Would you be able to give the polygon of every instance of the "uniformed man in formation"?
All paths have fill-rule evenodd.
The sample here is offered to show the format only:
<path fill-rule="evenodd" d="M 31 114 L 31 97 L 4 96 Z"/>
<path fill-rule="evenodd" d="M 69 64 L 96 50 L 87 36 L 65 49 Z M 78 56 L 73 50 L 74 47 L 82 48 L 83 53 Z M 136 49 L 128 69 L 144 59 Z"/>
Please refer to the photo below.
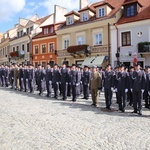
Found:
<path fill-rule="evenodd" d="M 137 113 L 142 116 L 142 102 L 144 102 L 146 108 L 150 109 L 150 66 L 147 66 L 144 71 L 138 62 L 135 66 L 130 66 L 128 71 L 123 64 L 117 67 L 113 71 L 111 64 L 109 64 L 103 69 L 96 66 L 90 67 L 92 66 L 84 66 L 83 69 L 78 66 L 74 64 L 70 67 L 63 63 L 60 67 L 55 63 L 53 67 L 48 63 L 45 69 L 40 63 L 37 68 L 30 64 L 29 65 L 23 64 L 25 65 L 15 63 L 9 66 L 1 64 L 0 67 L 0 86 L 4 87 L 9 87 L 9 86 L 13 89 L 33 93 L 37 90 L 39 95 L 45 95 L 42 93 L 46 91 L 46 97 L 51 97 L 54 92 L 54 98 L 58 100 L 61 94 L 62 100 L 67 100 L 71 95 L 73 103 L 77 100 L 82 93 L 83 95 L 83 99 L 88 100 L 91 93 L 92 102 L 92 106 L 97 107 L 98 103 L 101 97 L 99 99 L 99 91 L 103 91 L 105 98 L 105 105 L 106 109 L 111 110 L 112 108 L 112 100 L 113 94 L 115 91 L 118 105 L 118 111 L 124 113 L 126 110 L 127 105 L 127 101 L 129 101 L 129 105 L 133 107 L 133 113 Z"/>

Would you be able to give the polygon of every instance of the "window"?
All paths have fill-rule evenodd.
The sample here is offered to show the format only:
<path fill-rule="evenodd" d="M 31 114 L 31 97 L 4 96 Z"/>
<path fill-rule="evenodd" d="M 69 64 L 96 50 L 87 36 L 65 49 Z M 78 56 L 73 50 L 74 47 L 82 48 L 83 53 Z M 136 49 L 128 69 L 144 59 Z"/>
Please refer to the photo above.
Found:
<path fill-rule="evenodd" d="M 78 36 L 77 39 L 77 44 L 80 45 L 85 44 L 85 37 L 83 36 Z"/>
<path fill-rule="evenodd" d="M 38 46 L 35 46 L 35 51 L 34 49 L 36 55 L 37 53 L 38 55 Z"/>
<path fill-rule="evenodd" d="M 24 45 L 22 45 L 22 49 L 24 52 Z"/>
<path fill-rule="evenodd" d="M 54 28 L 52 27 L 50 27 L 50 33 L 53 33 L 54 32 Z"/>
<path fill-rule="evenodd" d="M 128 32 L 122 32 L 122 46 L 130 46 L 131 44 L 131 35 L 130 31 Z"/>
<path fill-rule="evenodd" d="M 26 31 L 28 35 L 30 32 L 29 28 L 28 27 Z"/>
<path fill-rule="evenodd" d="M 105 9 L 104 8 L 100 8 L 98 14 L 99 12 L 99 17 L 101 17 L 105 16 Z"/>
<path fill-rule="evenodd" d="M 20 31 L 20 36 L 23 36 L 23 31 L 24 30 Z"/>
<path fill-rule="evenodd" d="M 88 19 L 88 14 L 89 13 L 85 12 L 83 13 L 82 14 L 82 21 L 87 21 Z"/>
<path fill-rule="evenodd" d="M 133 5 L 129 6 L 126 8 L 126 16 L 129 17 L 136 15 L 135 14 L 135 6 Z"/>
<path fill-rule="evenodd" d="M 63 49 L 67 49 L 69 45 L 69 39 L 65 39 L 64 42 Z"/>
<path fill-rule="evenodd" d="M 42 46 L 42 53 L 46 53 L 46 45 L 44 43 Z"/>
<path fill-rule="evenodd" d="M 48 34 L 49 30 L 48 32 L 48 28 L 44 28 L 44 34 Z"/>
<path fill-rule="evenodd" d="M 102 43 L 102 34 L 100 33 L 96 34 L 94 36 L 94 45 L 101 45 Z"/>
<path fill-rule="evenodd" d="M 19 46 L 17 46 L 17 51 L 19 51 Z"/>
<path fill-rule="evenodd" d="M 13 47 L 13 52 L 15 52 L 15 47 Z"/>
<path fill-rule="evenodd" d="M 50 43 L 49 46 L 49 52 L 54 52 L 54 43 Z"/>
<path fill-rule="evenodd" d="M 73 18 L 72 17 L 68 17 L 68 25 L 74 24 L 73 23 Z"/>
<path fill-rule="evenodd" d="M 33 29 L 33 26 L 31 27 L 30 28 L 30 33 Z"/>
<path fill-rule="evenodd" d="M 20 32 L 17 32 L 17 37 L 20 37 Z"/>
<path fill-rule="evenodd" d="M 30 50 L 30 46 L 28 42 L 27 44 L 27 52 L 31 51 Z"/>

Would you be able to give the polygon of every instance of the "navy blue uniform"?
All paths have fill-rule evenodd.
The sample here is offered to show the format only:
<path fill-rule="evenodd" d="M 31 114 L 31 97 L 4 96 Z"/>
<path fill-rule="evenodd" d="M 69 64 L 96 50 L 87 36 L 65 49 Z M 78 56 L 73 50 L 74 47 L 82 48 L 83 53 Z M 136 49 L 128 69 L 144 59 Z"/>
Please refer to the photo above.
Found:
<path fill-rule="evenodd" d="M 107 72 L 109 71 L 105 71 L 103 74 L 102 79 L 104 80 L 103 83 L 105 96 L 106 108 L 110 109 L 110 107 L 112 103 L 112 92 L 111 88 L 115 87 L 114 86 L 114 72 L 112 71 Z"/>
<path fill-rule="evenodd" d="M 45 78 L 46 82 L 47 96 L 47 97 L 51 96 L 52 92 L 52 69 L 51 68 L 47 68 L 46 71 Z"/>
<path fill-rule="evenodd" d="M 133 90 L 133 102 L 134 112 L 137 112 L 138 109 L 140 113 L 141 112 L 142 106 L 142 99 L 141 94 L 142 96 L 142 90 L 146 89 L 145 88 L 145 78 L 146 80 L 145 75 L 145 73 L 143 71 L 139 70 L 138 71 L 134 71 L 132 75 L 132 77 L 133 81 L 131 85 L 131 89 Z"/>
<path fill-rule="evenodd" d="M 89 86 L 91 75 L 92 74 L 88 71 L 84 71 L 82 75 L 82 78 L 83 90 L 84 97 L 82 98 L 87 99 L 89 98 Z"/>
<path fill-rule="evenodd" d="M 60 78 L 60 73 L 58 69 L 54 69 L 53 71 L 52 82 L 54 89 L 54 98 L 58 99 L 56 98 L 58 98 L 58 93 Z"/>

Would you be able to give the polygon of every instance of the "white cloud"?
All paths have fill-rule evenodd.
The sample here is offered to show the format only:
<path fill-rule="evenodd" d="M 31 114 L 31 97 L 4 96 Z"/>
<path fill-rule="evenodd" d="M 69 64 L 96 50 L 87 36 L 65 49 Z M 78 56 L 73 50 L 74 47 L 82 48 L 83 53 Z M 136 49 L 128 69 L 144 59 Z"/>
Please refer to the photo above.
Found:
<path fill-rule="evenodd" d="M 24 8 L 25 4 L 25 0 L 0 0 L 0 8 L 1 6 L 0 11 L 0 19 L 4 21 L 7 20 L 8 20 L 15 14 L 19 12 Z"/>
<path fill-rule="evenodd" d="M 58 5 L 64 7 L 69 11 L 74 10 L 79 10 L 79 0 L 54 0 L 56 1 L 52 0 L 43 0 L 43 2 L 40 2 L 39 5 L 44 6 L 49 14 L 54 12 L 54 5 Z M 89 4 L 93 2 L 97 2 L 102 0 L 89 0 Z"/>

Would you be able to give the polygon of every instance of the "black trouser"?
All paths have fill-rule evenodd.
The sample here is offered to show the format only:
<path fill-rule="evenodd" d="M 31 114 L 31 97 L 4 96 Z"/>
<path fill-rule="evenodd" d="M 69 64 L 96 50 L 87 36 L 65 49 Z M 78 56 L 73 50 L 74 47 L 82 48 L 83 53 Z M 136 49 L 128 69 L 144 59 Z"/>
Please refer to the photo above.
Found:
<path fill-rule="evenodd" d="M 141 96 L 142 92 L 140 91 L 134 91 L 133 89 L 133 103 L 134 111 L 138 111 L 137 110 L 141 111 L 142 107 L 142 101 Z"/>
<path fill-rule="evenodd" d="M 71 96 L 71 84 L 68 84 L 67 91 L 67 96 Z"/>
<path fill-rule="evenodd" d="M 77 96 L 80 96 L 80 84 L 76 86 L 76 90 Z"/>
<path fill-rule="evenodd" d="M 8 87 L 8 77 L 5 77 L 5 86 Z"/>
<path fill-rule="evenodd" d="M 72 100 L 75 101 L 77 97 L 77 86 L 75 85 L 71 85 L 72 89 Z"/>
<path fill-rule="evenodd" d="M 19 78 L 19 83 L 20 89 L 22 92 L 23 88 L 23 78 Z"/>
<path fill-rule="evenodd" d="M 23 79 L 24 85 L 24 87 L 25 93 L 28 89 L 28 84 L 29 86 L 28 81 L 29 83 L 28 79 Z"/>
<path fill-rule="evenodd" d="M 11 80 L 11 87 L 13 90 L 14 86 L 14 78 L 12 76 L 10 80 Z"/>
<path fill-rule="evenodd" d="M 31 79 L 29 79 L 29 86 L 30 92 L 33 92 L 34 91 L 34 87 L 33 80 Z"/>
<path fill-rule="evenodd" d="M 63 98 L 65 101 L 67 98 L 67 92 L 68 84 L 64 83 L 61 83 L 61 87 Z"/>
<path fill-rule="evenodd" d="M 40 80 L 38 80 L 38 86 L 39 94 L 43 93 L 42 81 Z"/>
<path fill-rule="evenodd" d="M 1 86 L 4 86 L 4 76 L 1 76 Z"/>
<path fill-rule="evenodd" d="M 117 99 L 116 103 L 119 104 L 119 102 L 118 98 L 119 100 L 118 95 L 118 90 L 116 93 L 116 101 Z"/>
<path fill-rule="evenodd" d="M 150 97 L 148 93 L 148 91 L 144 91 L 145 104 L 146 109 L 147 108 L 150 108 Z"/>
<path fill-rule="evenodd" d="M 112 103 L 112 93 L 111 89 L 106 88 L 104 89 L 105 95 L 106 108 L 110 108 L 110 107 Z"/>
<path fill-rule="evenodd" d="M 47 92 L 47 96 L 50 96 L 52 92 L 52 82 L 50 81 L 46 81 L 46 86 Z"/>
<path fill-rule="evenodd" d="M 86 100 L 89 96 L 89 86 L 87 85 L 83 85 L 83 91 L 84 97 Z"/>
<path fill-rule="evenodd" d="M 119 110 L 121 110 L 125 109 L 126 105 L 126 95 L 125 90 L 118 90 L 118 100 L 119 106 Z"/>
<path fill-rule="evenodd" d="M 54 91 L 54 97 L 57 98 L 58 98 L 58 95 L 59 83 L 53 83 Z"/>
<path fill-rule="evenodd" d="M 128 91 L 129 100 L 129 104 L 132 105 L 133 103 L 133 95 L 130 89 Z"/>

